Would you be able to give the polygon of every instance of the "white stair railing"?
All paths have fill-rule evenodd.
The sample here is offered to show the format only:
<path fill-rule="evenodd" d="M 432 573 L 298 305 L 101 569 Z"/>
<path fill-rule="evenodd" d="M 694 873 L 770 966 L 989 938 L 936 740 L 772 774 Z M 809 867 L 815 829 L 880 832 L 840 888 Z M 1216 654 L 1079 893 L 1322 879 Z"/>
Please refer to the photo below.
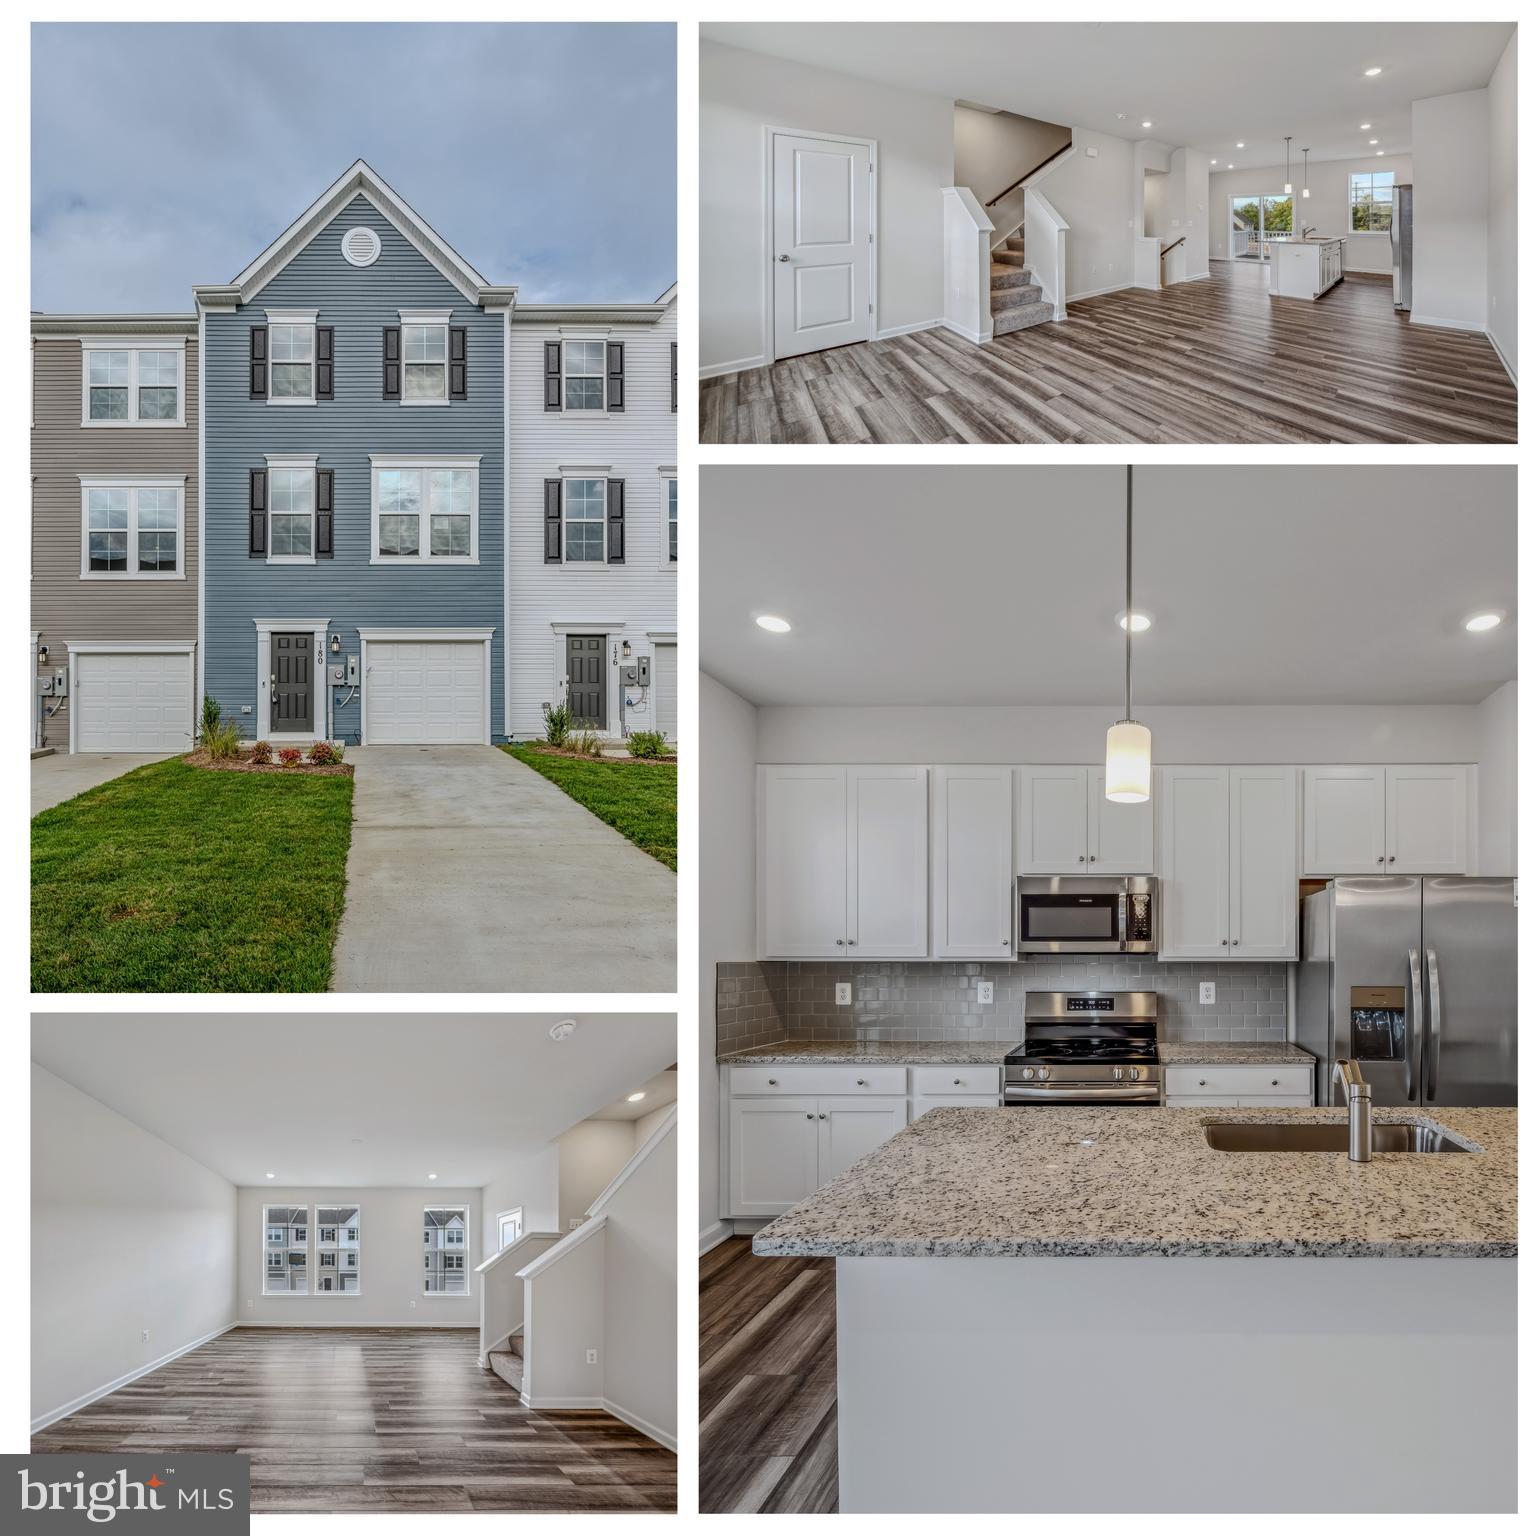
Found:
<path fill-rule="evenodd" d="M 489 1356 L 524 1325 L 524 1287 L 517 1271 L 560 1241 L 560 1234 L 553 1232 L 528 1232 L 480 1264 L 474 1273 L 479 1277 L 480 1315 L 478 1363 L 482 1369 L 490 1369 Z"/>

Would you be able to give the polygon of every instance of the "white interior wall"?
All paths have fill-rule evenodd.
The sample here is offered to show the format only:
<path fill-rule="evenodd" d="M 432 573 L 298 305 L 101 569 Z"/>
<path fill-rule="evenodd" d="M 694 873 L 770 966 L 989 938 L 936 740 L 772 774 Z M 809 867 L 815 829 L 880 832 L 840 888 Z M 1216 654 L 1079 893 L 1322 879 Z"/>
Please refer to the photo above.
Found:
<path fill-rule="evenodd" d="M 362 1188 L 290 1186 L 275 1184 L 240 1188 L 238 1201 L 239 1323 L 284 1326 L 479 1326 L 479 1300 L 474 1270 L 481 1258 L 481 1191 L 468 1188 Z M 360 1290 L 356 1293 L 314 1294 L 318 1262 L 312 1211 L 309 1254 L 311 1294 L 263 1296 L 264 1258 L 263 1206 L 272 1204 L 323 1205 L 355 1201 L 359 1208 Z M 465 1263 L 470 1295 L 423 1294 L 423 1210 L 430 1206 L 468 1206 Z"/>
<path fill-rule="evenodd" d="M 983 205 L 1005 191 L 1011 184 L 1071 141 L 1071 129 L 1008 112 L 988 113 L 957 104 L 954 108 L 954 185 L 968 187 Z"/>
<path fill-rule="evenodd" d="M 1127 286 L 1132 280 L 1132 253 L 1133 214 L 1139 199 L 1133 193 L 1133 180 L 1140 181 L 1140 168 L 1133 168 L 1133 144 L 1119 137 L 1073 128 L 1074 153 L 1046 172 L 1038 183 L 1039 189 L 1070 227 L 1067 239 L 1067 299 L 1073 302 L 1096 293 Z"/>
<path fill-rule="evenodd" d="M 1412 136 L 1414 155 L 1413 297 L 1411 321 L 1484 331 L 1488 320 L 1490 144 L 1489 94 L 1487 88 L 1415 101 L 1412 106 Z"/>
<path fill-rule="evenodd" d="M 882 332 L 921 328 L 943 316 L 942 188 L 953 184 L 954 114 L 953 101 L 705 41 L 700 44 L 700 368 L 706 375 L 764 363 L 764 272 L 766 260 L 764 127 L 810 130 L 878 141 L 878 324 Z"/>
<path fill-rule="evenodd" d="M 673 1108 L 673 1104 L 664 1104 L 650 1111 L 633 1122 L 633 1150 L 638 1150 L 650 1137 Z"/>
<path fill-rule="evenodd" d="M 634 1153 L 636 1146 L 634 1121 L 594 1120 L 581 1121 L 555 1140 L 559 1158 L 558 1230 L 568 1232 L 574 1221 L 579 1220 Z"/>
<path fill-rule="evenodd" d="M 1487 288 L 1489 333 L 1512 375 L 1518 373 L 1517 338 L 1519 242 L 1518 221 L 1517 50 L 1518 32 L 1511 36 L 1488 87 L 1489 129 L 1489 206 Z"/>
<path fill-rule="evenodd" d="M 1209 169 L 1206 158 L 1199 150 L 1181 149 L 1176 153 L 1175 161 L 1180 165 L 1183 197 L 1182 222 L 1176 232 L 1187 237 L 1183 251 L 1185 280 L 1209 277 L 1209 259 L 1208 242 L 1204 235 L 1208 221 L 1209 199 Z"/>
<path fill-rule="evenodd" d="M 699 915 L 699 1096 L 697 1107 L 699 1130 L 699 1229 L 701 1246 L 720 1234 L 721 1192 L 719 1178 L 719 1078 L 715 1059 L 716 963 L 743 960 L 756 954 L 755 883 L 755 766 L 758 760 L 758 709 L 703 671 L 699 676 L 699 842 L 701 873 Z"/>
<path fill-rule="evenodd" d="M 1320 236 L 1344 236 L 1346 271 L 1391 272 L 1390 236 L 1385 233 L 1356 233 L 1350 229 L 1349 178 L 1353 172 L 1391 170 L 1397 182 L 1414 182 L 1414 161 L 1411 155 L 1390 155 L 1377 158 L 1372 151 L 1362 157 L 1333 161 L 1309 160 L 1306 182 L 1312 197 L 1301 199 L 1303 181 L 1300 153 L 1294 152 L 1290 176 L 1294 190 L 1294 220 L 1298 233 L 1302 224 L 1313 225 Z M 1208 167 L 1208 256 L 1224 260 L 1229 258 L 1228 230 L 1231 197 L 1282 193 L 1286 177 L 1284 162 L 1274 166 L 1231 172 Z"/>
<path fill-rule="evenodd" d="M 1517 872 L 1517 795 L 1518 789 L 1517 682 L 1512 680 L 1497 690 L 1478 706 L 1480 733 L 1478 804 L 1480 827 L 1480 874 L 1514 876 Z"/>
<path fill-rule="evenodd" d="M 234 1185 L 34 1063 L 31 1074 L 31 1412 L 35 1420 L 55 1418 L 234 1324 L 235 1318 L 236 1191 Z"/>
<path fill-rule="evenodd" d="M 523 1232 L 558 1231 L 558 1149 L 552 1143 L 526 1155 L 481 1190 L 482 1229 L 481 1253 L 488 1256 L 498 1251 L 497 1215 L 501 1212 L 520 1207 L 523 1211 Z"/>

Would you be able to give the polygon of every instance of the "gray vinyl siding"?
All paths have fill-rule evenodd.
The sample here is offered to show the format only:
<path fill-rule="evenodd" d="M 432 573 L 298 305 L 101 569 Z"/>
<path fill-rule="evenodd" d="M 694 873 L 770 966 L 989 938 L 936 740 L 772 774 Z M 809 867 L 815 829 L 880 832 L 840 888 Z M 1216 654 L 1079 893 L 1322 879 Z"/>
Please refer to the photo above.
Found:
<path fill-rule="evenodd" d="M 50 650 L 46 668 L 33 660 L 38 675 L 67 667 L 69 640 L 133 644 L 194 644 L 197 639 L 197 428 L 199 358 L 195 334 L 185 343 L 186 375 L 185 425 L 177 427 L 91 428 L 81 427 L 81 344 L 77 338 L 35 337 L 32 344 L 33 420 L 31 435 L 31 627 Z M 184 580 L 86 580 L 81 577 L 82 535 L 80 475 L 184 476 Z M 43 722 L 44 744 L 64 751 L 68 745 L 68 699 Z"/>
<path fill-rule="evenodd" d="M 360 655 L 359 628 L 491 628 L 491 732 L 503 737 L 504 664 L 504 320 L 471 304 L 361 195 L 306 246 L 246 307 L 208 317 L 205 688 L 250 734 L 257 727 L 255 619 L 325 617 L 348 655 Z M 478 566 L 371 566 L 370 454 L 479 454 Z M 313 453 L 334 475 L 334 557 L 306 565 L 274 565 L 248 555 L 249 472 L 273 453 Z M 468 398 L 443 407 L 410 407 L 382 399 L 382 329 L 399 323 L 399 309 L 452 309 L 450 325 L 467 327 Z M 249 397 L 249 331 L 265 322 L 267 309 L 319 309 L 317 323 L 335 330 L 335 399 L 307 407 L 277 407 Z M 342 232 L 362 223 L 377 232 L 382 252 L 373 266 L 355 269 L 341 255 Z M 327 685 L 333 700 L 333 735 L 355 743 L 361 726 L 360 695 Z M 317 735 L 325 692 L 316 689 Z"/>

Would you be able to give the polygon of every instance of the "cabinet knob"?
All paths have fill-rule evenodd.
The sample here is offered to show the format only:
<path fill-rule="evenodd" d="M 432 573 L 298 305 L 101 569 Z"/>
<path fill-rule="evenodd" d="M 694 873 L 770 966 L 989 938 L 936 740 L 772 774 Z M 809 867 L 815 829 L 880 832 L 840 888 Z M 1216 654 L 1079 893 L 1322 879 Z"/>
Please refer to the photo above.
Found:
<path fill-rule="evenodd" d="M 778 1086 L 778 1079 L 769 1078 L 767 1081 L 769 1086 Z"/>
<path fill-rule="evenodd" d="M 1089 862 L 1097 862 L 1097 855 L 1091 855 L 1087 857 Z"/>
<path fill-rule="evenodd" d="M 1221 941 L 1222 946 L 1227 946 L 1229 942 L 1225 937 Z"/>
<path fill-rule="evenodd" d="M 836 944 L 840 947 L 844 945 L 846 941 L 841 938 L 836 939 Z"/>
<path fill-rule="evenodd" d="M 1272 1079 L 1272 1086 L 1279 1086 L 1279 1079 Z"/>
<path fill-rule="evenodd" d="M 1384 856 L 1377 856 L 1376 863 L 1380 864 L 1384 862 Z"/>
<path fill-rule="evenodd" d="M 866 1080 L 862 1078 L 858 1078 L 856 1082 L 858 1086 L 866 1086 Z"/>
<path fill-rule="evenodd" d="M 1395 856 L 1389 856 L 1387 863 L 1393 863 L 1396 861 Z"/>
<path fill-rule="evenodd" d="M 812 1112 L 807 1112 L 805 1117 L 809 1120 L 813 1120 L 815 1117 Z"/>
<path fill-rule="evenodd" d="M 822 1112 L 818 1116 L 819 1119 L 825 1120 L 827 1117 L 826 1113 Z"/>
<path fill-rule="evenodd" d="M 849 947 L 856 947 L 857 941 L 851 939 L 847 941 Z"/>
<path fill-rule="evenodd" d="M 1233 947 L 1237 947 L 1240 941 L 1234 938 L 1231 942 Z"/>
<path fill-rule="evenodd" d="M 1206 1086 L 1206 1080 L 1200 1079 L 1198 1082 L 1198 1086 Z"/>
<path fill-rule="evenodd" d="M 961 1086 L 963 1081 L 962 1079 L 957 1078 L 953 1080 L 954 1086 Z"/>
<path fill-rule="evenodd" d="M 1078 855 L 1078 862 L 1085 862 L 1085 855 Z"/>

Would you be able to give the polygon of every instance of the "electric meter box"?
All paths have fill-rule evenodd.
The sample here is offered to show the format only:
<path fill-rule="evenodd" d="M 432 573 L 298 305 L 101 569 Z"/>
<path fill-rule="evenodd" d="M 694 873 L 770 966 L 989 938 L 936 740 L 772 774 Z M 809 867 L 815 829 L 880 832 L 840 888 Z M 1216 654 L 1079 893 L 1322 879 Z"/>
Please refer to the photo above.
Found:
<path fill-rule="evenodd" d="M 647 656 L 639 656 L 636 665 L 638 687 L 649 687 L 651 680 L 651 658 Z"/>

